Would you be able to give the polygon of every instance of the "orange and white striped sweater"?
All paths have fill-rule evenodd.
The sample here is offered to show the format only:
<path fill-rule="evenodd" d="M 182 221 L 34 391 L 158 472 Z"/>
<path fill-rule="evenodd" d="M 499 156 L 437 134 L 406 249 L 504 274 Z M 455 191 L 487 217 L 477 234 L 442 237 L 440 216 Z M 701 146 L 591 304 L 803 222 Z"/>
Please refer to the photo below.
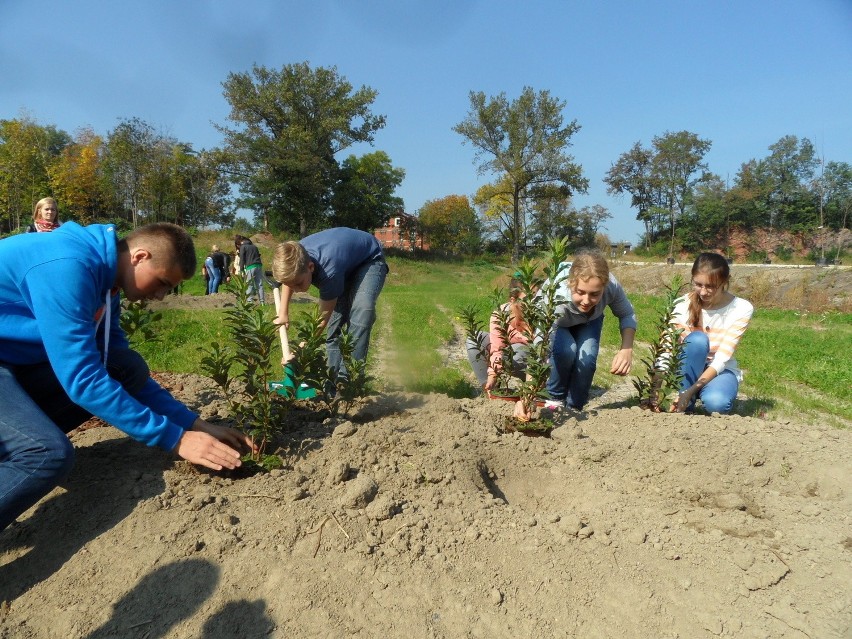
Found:
<path fill-rule="evenodd" d="M 738 380 L 742 382 L 742 373 L 736 360 L 733 356 L 736 348 L 751 319 L 753 312 L 753 305 L 745 299 L 735 297 L 726 305 L 717 309 L 702 310 L 700 327 L 687 327 L 689 315 L 689 300 L 687 295 L 676 300 L 671 324 L 682 330 L 681 339 L 685 338 L 691 331 L 700 330 L 708 334 L 710 347 L 707 365 L 715 369 L 717 374 L 727 369 L 735 374 Z"/>

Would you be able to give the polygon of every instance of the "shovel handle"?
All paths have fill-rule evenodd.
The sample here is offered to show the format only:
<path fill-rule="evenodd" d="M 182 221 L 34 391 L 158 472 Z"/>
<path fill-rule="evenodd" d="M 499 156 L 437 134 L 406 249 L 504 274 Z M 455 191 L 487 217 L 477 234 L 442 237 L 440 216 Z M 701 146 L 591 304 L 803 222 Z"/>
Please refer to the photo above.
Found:
<path fill-rule="evenodd" d="M 283 361 L 286 362 L 290 359 L 290 352 L 286 325 L 279 325 L 279 334 L 282 350 Z M 280 287 L 273 287 L 273 295 L 275 306 L 276 316 L 279 314 L 281 302 L 281 292 Z"/>

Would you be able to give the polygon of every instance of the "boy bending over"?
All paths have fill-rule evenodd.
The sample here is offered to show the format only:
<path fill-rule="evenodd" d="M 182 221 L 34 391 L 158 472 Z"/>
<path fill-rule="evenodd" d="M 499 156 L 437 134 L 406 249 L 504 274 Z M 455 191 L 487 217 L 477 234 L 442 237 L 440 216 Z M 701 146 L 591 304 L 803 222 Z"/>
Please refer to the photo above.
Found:
<path fill-rule="evenodd" d="M 346 372 L 343 365 L 338 342 L 343 325 L 354 338 L 355 347 L 353 357 L 362 362 L 367 356 L 371 330 L 376 318 L 376 301 L 383 287 L 388 270 L 379 241 L 368 232 L 342 227 L 325 230 L 308 236 L 298 242 L 292 241 L 281 243 L 276 247 L 273 264 L 273 277 L 282 284 L 282 301 L 277 320 L 277 324 L 289 327 L 289 304 L 294 292 L 306 292 L 313 283 L 319 290 L 319 306 L 327 333 L 326 343 L 329 368 L 344 376 Z"/>
<path fill-rule="evenodd" d="M 169 450 L 190 462 L 218 470 L 240 466 L 240 450 L 254 449 L 251 440 L 234 429 L 207 423 L 155 383 L 143 358 L 131 349 L 119 323 L 121 290 L 130 301 L 160 299 L 195 272 L 196 262 L 193 241 L 186 231 L 175 225 L 162 223 L 141 227 L 120 240 L 113 225 L 81 226 L 70 221 L 49 234 L 22 234 L 0 241 L 0 531 L 61 482 L 73 466 L 74 450 L 66 434 L 95 415 L 145 444 Z"/>

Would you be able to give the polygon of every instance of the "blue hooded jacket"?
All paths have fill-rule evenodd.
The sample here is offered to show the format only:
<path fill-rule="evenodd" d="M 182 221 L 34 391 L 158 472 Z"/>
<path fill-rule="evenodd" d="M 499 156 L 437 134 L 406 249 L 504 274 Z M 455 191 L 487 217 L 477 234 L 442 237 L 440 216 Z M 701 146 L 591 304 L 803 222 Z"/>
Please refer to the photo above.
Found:
<path fill-rule="evenodd" d="M 107 373 L 103 355 L 105 331 L 109 330 L 109 348 L 128 348 L 128 341 L 119 323 L 120 295 L 114 290 L 118 265 L 117 234 L 113 225 L 94 225 L 83 227 L 70 221 L 50 233 L 16 235 L 0 241 L 0 362 L 14 366 L 49 362 L 71 401 L 143 443 L 171 450 L 198 417 L 150 378 L 141 391 L 132 396 Z M 105 327 L 104 315 L 110 316 L 110 325 Z M 107 302 L 111 306 L 109 315 L 105 313 Z"/>

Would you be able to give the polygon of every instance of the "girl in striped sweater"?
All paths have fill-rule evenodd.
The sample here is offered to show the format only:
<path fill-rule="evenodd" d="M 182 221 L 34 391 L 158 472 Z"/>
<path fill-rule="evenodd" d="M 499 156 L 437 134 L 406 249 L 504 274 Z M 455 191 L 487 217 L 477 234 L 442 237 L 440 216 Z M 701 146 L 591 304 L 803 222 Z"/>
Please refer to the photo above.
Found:
<path fill-rule="evenodd" d="M 700 253 L 692 267 L 691 291 L 676 301 L 672 324 L 682 330 L 681 337 L 684 346 L 681 368 L 683 379 L 678 401 L 672 410 L 679 412 L 692 409 L 697 398 L 701 400 L 704 407 L 708 412 L 730 413 L 742 376 L 734 355 L 735 348 L 747 327 L 753 312 L 753 304 L 728 292 L 730 270 L 726 259 L 716 253 Z"/>

